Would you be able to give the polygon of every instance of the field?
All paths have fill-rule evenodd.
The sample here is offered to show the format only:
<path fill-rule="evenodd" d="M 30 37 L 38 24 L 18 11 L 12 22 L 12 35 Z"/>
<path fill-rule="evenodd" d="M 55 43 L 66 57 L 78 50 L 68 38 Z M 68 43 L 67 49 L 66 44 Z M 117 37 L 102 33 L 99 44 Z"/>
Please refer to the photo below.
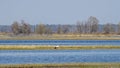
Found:
<path fill-rule="evenodd" d="M 0 64 L 0 68 L 120 68 L 120 63 L 71 63 L 67 64 L 12 64 L 14 65 L 10 64 L 12 65 L 8 64 L 4 65 L 5 64 Z"/>

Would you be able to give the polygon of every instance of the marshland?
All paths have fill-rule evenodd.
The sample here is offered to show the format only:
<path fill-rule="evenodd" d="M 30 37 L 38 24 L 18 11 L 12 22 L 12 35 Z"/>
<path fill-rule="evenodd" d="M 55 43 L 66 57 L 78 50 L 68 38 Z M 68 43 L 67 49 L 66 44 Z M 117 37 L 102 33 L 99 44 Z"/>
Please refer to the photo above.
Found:
<path fill-rule="evenodd" d="M 0 0 L 0 68 L 120 68 L 120 13 L 119 0 Z"/>

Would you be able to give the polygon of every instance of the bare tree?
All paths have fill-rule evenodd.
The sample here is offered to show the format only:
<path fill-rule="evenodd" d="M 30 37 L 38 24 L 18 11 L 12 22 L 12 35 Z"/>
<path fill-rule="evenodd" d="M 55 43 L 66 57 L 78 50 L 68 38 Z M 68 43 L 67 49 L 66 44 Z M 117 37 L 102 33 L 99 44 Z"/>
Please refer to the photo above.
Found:
<path fill-rule="evenodd" d="M 18 35 L 20 32 L 20 27 L 18 22 L 16 21 L 11 25 L 12 31 L 15 35 Z"/>
<path fill-rule="evenodd" d="M 19 24 L 17 21 L 15 22 L 11 25 L 12 32 L 16 35 L 21 34 L 30 34 L 31 30 L 31 29 L 30 25 L 24 22 L 25 21 L 20 22 L 23 24 Z"/>
<path fill-rule="evenodd" d="M 50 27 L 46 27 L 45 34 L 50 35 L 52 34 L 52 29 Z"/>
<path fill-rule="evenodd" d="M 40 35 L 45 34 L 46 30 L 46 26 L 44 24 L 40 24 L 38 25 L 37 25 L 36 29 L 36 33 L 40 34 L 42 34 Z"/>
<path fill-rule="evenodd" d="M 83 23 L 82 23 L 78 21 L 76 27 L 77 27 L 77 31 L 80 35 L 83 31 Z"/>
<path fill-rule="evenodd" d="M 105 23 L 103 30 L 105 34 L 115 33 L 113 32 L 115 32 L 115 28 L 114 28 L 113 24 L 107 23 L 106 25 Z"/>
<path fill-rule="evenodd" d="M 59 25 L 57 30 L 57 34 L 62 34 L 63 32 L 62 27 L 63 26 Z"/>
<path fill-rule="evenodd" d="M 21 23 L 22 23 L 21 28 L 22 33 L 25 34 L 30 34 L 31 30 L 31 29 L 30 25 L 26 23 L 22 20 Z"/>
<path fill-rule="evenodd" d="M 97 18 L 92 16 L 90 16 L 88 20 L 88 22 L 90 33 L 96 33 L 98 30 L 98 22 L 99 22 Z"/>
<path fill-rule="evenodd" d="M 63 25 L 63 29 L 62 29 L 64 34 L 68 33 L 69 31 L 69 25 Z"/>
<path fill-rule="evenodd" d="M 84 29 L 84 33 L 87 33 L 85 34 L 89 33 L 89 26 L 86 21 L 83 26 L 84 26 L 83 29 Z"/>
<path fill-rule="evenodd" d="M 117 33 L 120 34 L 120 21 L 117 25 L 118 29 L 117 27 Z"/>

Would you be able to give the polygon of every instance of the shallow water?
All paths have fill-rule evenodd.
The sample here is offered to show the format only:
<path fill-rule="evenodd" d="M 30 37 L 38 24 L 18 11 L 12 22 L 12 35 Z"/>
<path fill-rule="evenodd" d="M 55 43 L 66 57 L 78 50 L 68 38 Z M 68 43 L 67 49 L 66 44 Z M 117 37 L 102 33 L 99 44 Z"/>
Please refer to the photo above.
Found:
<path fill-rule="evenodd" d="M 0 45 L 120 45 L 120 40 L 0 40 Z"/>
<path fill-rule="evenodd" d="M 0 50 L 0 64 L 24 64 L 37 63 L 37 64 L 39 63 L 43 64 L 43 63 L 47 64 L 48 63 L 72 63 L 87 62 L 120 62 L 120 50 Z"/>

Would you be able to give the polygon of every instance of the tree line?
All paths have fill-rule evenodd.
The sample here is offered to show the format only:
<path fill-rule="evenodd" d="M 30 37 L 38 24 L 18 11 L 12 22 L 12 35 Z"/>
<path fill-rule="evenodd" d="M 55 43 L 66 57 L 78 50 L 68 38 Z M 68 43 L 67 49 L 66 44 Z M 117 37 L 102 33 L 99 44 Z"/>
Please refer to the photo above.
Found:
<path fill-rule="evenodd" d="M 69 25 L 63 25 L 59 24 L 56 29 L 56 31 L 55 31 L 46 25 L 44 24 L 39 24 L 35 26 L 34 31 L 33 33 L 31 30 L 31 25 L 22 20 L 21 23 L 17 22 L 18 21 L 13 22 L 12 26 L 11 24 L 12 33 L 15 35 L 23 34 L 24 35 L 28 35 L 32 33 L 43 35 L 46 35 L 44 34 L 49 35 L 54 33 L 59 34 L 72 34 L 70 33 L 79 34 L 99 34 L 97 33 L 102 34 L 120 34 L 120 23 L 116 24 L 109 23 L 103 24 L 101 28 L 100 27 L 99 21 L 96 17 L 90 16 L 87 21 L 77 21 L 75 25 L 74 24 L 74 28 L 72 28 L 72 26 L 68 24 Z"/>

